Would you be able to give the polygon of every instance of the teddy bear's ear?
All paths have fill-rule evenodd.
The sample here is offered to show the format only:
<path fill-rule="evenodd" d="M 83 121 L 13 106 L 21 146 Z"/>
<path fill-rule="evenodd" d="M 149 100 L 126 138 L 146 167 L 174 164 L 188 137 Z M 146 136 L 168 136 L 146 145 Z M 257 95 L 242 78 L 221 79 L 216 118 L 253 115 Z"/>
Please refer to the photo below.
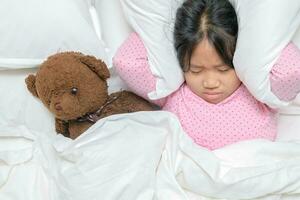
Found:
<path fill-rule="evenodd" d="M 36 89 L 35 80 L 36 82 L 36 76 L 31 74 L 31 75 L 28 76 L 25 80 L 28 90 L 35 96 L 38 97 L 38 95 Z"/>
<path fill-rule="evenodd" d="M 80 61 L 90 68 L 93 71 L 101 78 L 104 80 L 108 79 L 110 76 L 110 74 L 106 64 L 102 61 L 92 56 L 84 56 L 80 58 Z"/>

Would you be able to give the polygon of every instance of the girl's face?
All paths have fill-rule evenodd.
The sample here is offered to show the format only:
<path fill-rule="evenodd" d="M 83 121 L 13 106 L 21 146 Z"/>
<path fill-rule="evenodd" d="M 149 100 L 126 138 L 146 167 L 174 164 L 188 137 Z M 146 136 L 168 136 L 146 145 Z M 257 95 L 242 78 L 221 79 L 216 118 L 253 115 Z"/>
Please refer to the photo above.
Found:
<path fill-rule="evenodd" d="M 234 69 L 224 63 L 217 53 L 213 46 L 209 43 L 207 39 L 203 39 L 197 46 L 193 52 L 191 58 L 189 71 L 184 73 L 186 83 L 192 91 L 194 93 L 209 103 L 216 104 L 222 101 L 228 97 L 240 86 L 241 82 L 238 78 L 236 74 Z"/>

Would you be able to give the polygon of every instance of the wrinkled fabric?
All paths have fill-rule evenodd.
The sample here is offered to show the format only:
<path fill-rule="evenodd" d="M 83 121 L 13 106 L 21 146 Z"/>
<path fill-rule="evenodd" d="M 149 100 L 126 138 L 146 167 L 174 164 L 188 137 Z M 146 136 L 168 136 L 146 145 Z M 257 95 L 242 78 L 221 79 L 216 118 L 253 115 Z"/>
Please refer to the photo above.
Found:
<path fill-rule="evenodd" d="M 178 120 L 173 114 L 161 111 L 155 112 L 142 112 L 110 116 L 99 121 L 74 141 L 52 132 L 40 132 L 32 131 L 24 126 L 13 124 L 0 124 L 0 199 L 16 200 L 20 199 L 41 200 L 74 200 L 97 199 L 112 200 L 116 199 L 165 200 L 174 199 L 185 200 L 240 199 L 274 200 L 281 199 L 299 199 L 300 189 L 300 143 L 296 141 L 292 142 L 272 142 L 265 140 L 251 140 L 238 143 L 214 151 L 210 151 L 195 144 L 183 131 Z"/>

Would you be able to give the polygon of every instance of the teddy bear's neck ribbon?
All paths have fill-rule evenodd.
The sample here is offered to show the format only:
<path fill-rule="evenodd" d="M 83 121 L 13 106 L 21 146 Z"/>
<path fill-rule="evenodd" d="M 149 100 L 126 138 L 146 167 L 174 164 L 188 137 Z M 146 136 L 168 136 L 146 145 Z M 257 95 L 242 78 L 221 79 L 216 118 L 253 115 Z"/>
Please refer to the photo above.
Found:
<path fill-rule="evenodd" d="M 114 102 L 116 100 L 121 96 L 121 92 L 118 96 L 114 96 L 110 99 L 107 100 L 104 105 L 103 105 L 96 111 L 92 113 L 88 113 L 85 115 L 76 119 L 75 121 L 80 122 L 85 122 L 87 121 L 91 123 L 95 123 L 100 119 L 102 118 L 101 115 L 105 107 L 106 107 L 110 104 Z"/>

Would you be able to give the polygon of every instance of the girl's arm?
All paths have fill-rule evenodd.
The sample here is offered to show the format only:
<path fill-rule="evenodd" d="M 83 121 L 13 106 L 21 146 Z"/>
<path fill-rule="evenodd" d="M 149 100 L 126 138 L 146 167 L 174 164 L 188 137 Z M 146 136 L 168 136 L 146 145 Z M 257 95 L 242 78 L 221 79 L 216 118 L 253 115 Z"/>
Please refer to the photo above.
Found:
<path fill-rule="evenodd" d="M 121 78 L 128 86 L 133 92 L 142 97 L 162 107 L 165 104 L 166 98 L 157 100 L 150 100 L 147 93 L 154 91 L 156 88 L 156 78 L 152 75 L 148 61 L 147 52 L 142 41 L 137 33 L 132 33 L 122 45 L 121 45 L 113 59 L 113 64 L 116 68 L 116 70 Z"/>
<path fill-rule="evenodd" d="M 280 99 L 284 101 L 290 101 L 294 99 L 300 91 L 300 51 L 298 47 L 292 43 L 289 43 L 281 53 L 281 54 L 274 66 L 272 68 L 270 76 L 271 86 L 271 91 Z"/>

